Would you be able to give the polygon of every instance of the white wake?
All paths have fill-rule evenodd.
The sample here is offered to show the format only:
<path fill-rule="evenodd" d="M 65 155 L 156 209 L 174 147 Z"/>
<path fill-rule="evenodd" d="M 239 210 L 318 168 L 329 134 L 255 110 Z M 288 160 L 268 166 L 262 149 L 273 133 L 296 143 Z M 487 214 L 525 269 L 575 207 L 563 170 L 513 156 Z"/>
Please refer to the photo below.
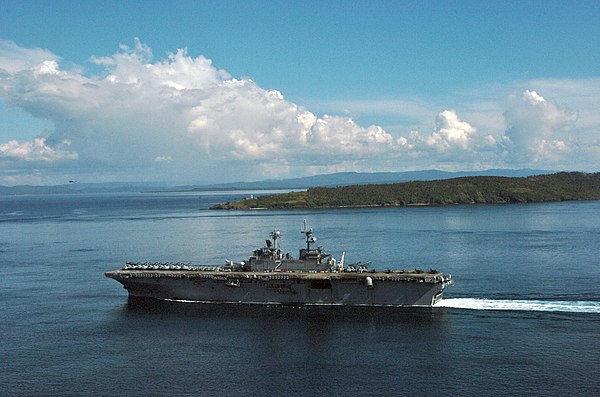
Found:
<path fill-rule="evenodd" d="M 500 310 L 523 311 L 563 312 L 580 313 L 589 313 L 600 314 L 600 302 L 592 301 L 552 301 L 530 300 L 503 300 L 470 298 L 451 298 L 449 299 L 443 299 L 434 306 L 437 307 L 442 307 L 466 309 L 477 310 Z"/>

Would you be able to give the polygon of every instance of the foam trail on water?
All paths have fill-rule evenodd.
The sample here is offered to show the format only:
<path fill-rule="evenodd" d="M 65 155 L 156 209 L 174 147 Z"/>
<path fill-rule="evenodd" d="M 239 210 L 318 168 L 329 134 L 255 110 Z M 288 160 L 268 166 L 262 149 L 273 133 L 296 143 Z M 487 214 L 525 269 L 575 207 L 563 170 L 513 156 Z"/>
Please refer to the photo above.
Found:
<path fill-rule="evenodd" d="M 498 310 L 533 311 L 556 312 L 589 313 L 600 314 L 600 302 L 592 301 L 552 301 L 530 300 L 502 300 L 471 298 L 452 298 L 448 299 L 444 299 L 437 303 L 434 307 L 442 307 L 466 309 L 477 310 Z"/>

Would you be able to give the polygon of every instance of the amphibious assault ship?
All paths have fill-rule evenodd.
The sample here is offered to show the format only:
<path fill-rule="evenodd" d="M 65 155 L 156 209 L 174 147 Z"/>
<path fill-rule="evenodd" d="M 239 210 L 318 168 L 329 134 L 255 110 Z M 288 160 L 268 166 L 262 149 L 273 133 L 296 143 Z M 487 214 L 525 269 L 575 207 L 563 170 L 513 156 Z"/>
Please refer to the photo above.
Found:
<path fill-rule="evenodd" d="M 444 288 L 453 283 L 451 277 L 435 270 L 426 271 L 416 270 L 389 270 L 383 271 L 369 270 L 367 264 L 344 265 L 344 253 L 338 262 L 320 246 L 314 247 L 316 239 L 311 228 L 307 228 L 305 221 L 303 230 L 306 246 L 300 249 L 297 260 L 288 253 L 284 254 L 279 245 L 281 233 L 274 229 L 264 247 L 255 249 L 248 260 L 239 262 L 227 261 L 221 266 L 202 266 L 179 263 L 146 263 L 128 262 L 119 270 L 106 272 L 105 276 L 116 280 L 122 284 L 132 298 L 151 298 L 165 300 L 228 303 L 312 305 L 389 306 L 414 306 L 429 307 L 441 300 Z"/>

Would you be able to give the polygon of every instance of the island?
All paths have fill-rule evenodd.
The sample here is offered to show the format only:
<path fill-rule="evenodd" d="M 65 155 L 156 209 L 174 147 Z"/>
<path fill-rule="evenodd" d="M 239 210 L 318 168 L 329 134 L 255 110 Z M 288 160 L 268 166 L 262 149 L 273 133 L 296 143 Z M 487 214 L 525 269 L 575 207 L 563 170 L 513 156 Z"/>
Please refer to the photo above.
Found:
<path fill-rule="evenodd" d="M 316 208 L 373 207 L 396 207 L 428 205 L 518 203 L 578 200 L 600 200 L 600 173 L 561 172 L 553 174 L 524 177 L 501 177 L 489 176 L 463 177 L 443 180 L 406 182 L 402 183 L 358 185 L 331 187 L 316 187 L 301 191 L 245 198 L 239 201 L 214 205 L 211 209 L 275 209 Z"/>

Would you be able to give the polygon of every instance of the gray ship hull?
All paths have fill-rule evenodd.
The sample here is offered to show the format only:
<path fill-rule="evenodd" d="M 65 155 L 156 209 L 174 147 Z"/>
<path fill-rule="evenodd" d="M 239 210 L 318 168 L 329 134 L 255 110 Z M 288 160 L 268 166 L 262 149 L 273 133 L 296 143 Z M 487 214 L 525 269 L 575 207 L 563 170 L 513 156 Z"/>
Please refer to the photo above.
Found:
<path fill-rule="evenodd" d="M 327 272 L 308 273 L 284 272 L 223 272 L 140 270 L 116 270 L 105 273 L 106 276 L 120 282 L 132 297 L 185 301 L 260 304 L 319 305 L 379 306 L 408 306 L 429 307 L 441 300 L 443 289 L 452 283 L 451 277 L 439 273 L 434 274 L 410 272 L 331 273 Z"/>

